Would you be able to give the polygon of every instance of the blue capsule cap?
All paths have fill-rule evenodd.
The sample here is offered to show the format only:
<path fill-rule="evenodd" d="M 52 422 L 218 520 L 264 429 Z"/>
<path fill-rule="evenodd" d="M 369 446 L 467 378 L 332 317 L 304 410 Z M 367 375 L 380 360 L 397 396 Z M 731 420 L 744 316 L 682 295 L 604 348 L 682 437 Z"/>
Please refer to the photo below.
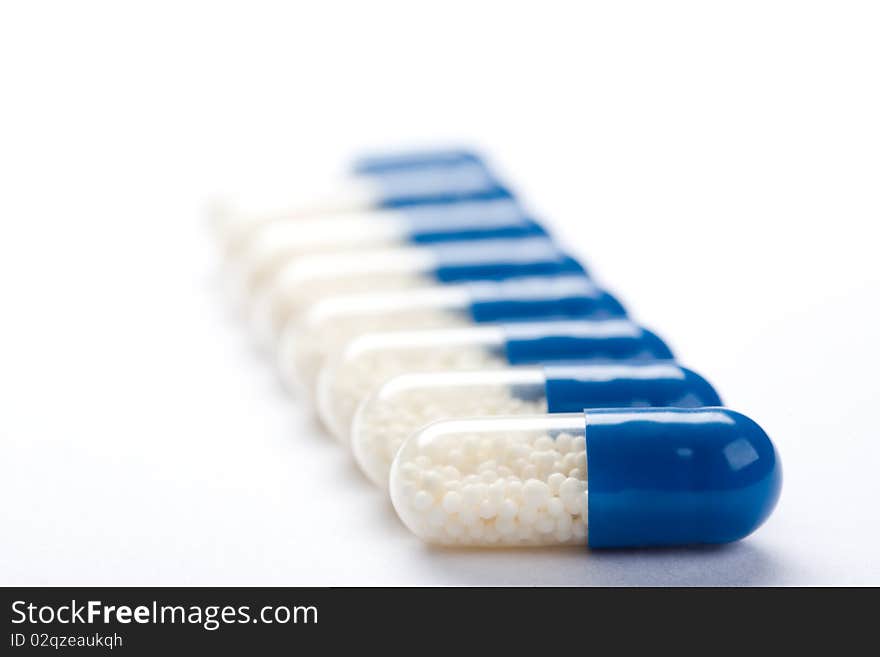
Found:
<path fill-rule="evenodd" d="M 475 222 L 467 227 L 463 227 L 451 225 L 447 227 L 435 227 L 431 229 L 422 231 L 413 231 L 409 236 L 409 242 L 416 244 L 427 244 L 468 240 L 511 239 L 509 238 L 539 237 L 547 235 L 546 231 L 538 222 L 527 219 L 505 223 L 485 223 Z"/>
<path fill-rule="evenodd" d="M 375 201 L 379 207 L 390 208 L 402 208 L 427 204 L 439 204 L 478 200 L 489 200 L 501 198 L 511 198 L 512 194 L 496 180 L 492 174 L 481 164 L 465 163 L 460 165 L 437 168 L 424 168 L 392 171 L 371 177 L 370 183 L 378 195 Z"/>
<path fill-rule="evenodd" d="M 462 202 L 450 204 L 424 204 L 397 211 L 404 223 L 407 234 L 429 233 L 442 230 L 457 229 L 464 229 L 476 224 L 481 226 L 507 225 L 514 223 L 527 221 L 530 217 L 522 206 L 515 199 L 505 198 L 495 200 Z"/>
<path fill-rule="evenodd" d="M 378 204 L 379 208 L 395 209 L 413 207 L 427 204 L 440 205 L 471 201 L 478 201 L 504 199 L 511 199 L 515 197 L 509 189 L 496 183 L 488 183 L 485 187 L 465 190 L 455 189 L 413 190 L 396 192 L 396 194 L 384 194 Z"/>
<path fill-rule="evenodd" d="M 588 542 L 591 548 L 612 548 L 726 543 L 744 538 L 763 523 L 775 507 L 781 488 L 781 465 L 773 444 L 763 430 L 751 419 L 724 407 L 692 409 L 605 409 L 585 411 L 588 482 Z"/>
<path fill-rule="evenodd" d="M 588 277 L 590 276 L 589 272 L 586 267 L 575 258 L 568 255 L 564 255 L 559 265 L 559 269 L 560 273 L 580 273 Z"/>
<path fill-rule="evenodd" d="M 434 149 L 419 151 L 404 151 L 395 153 L 377 154 L 369 154 L 356 158 L 351 167 L 353 172 L 357 174 L 370 175 L 381 174 L 394 171 L 424 168 L 435 168 L 447 166 L 455 166 L 463 164 L 484 164 L 479 155 L 472 151 L 464 149 Z"/>
<path fill-rule="evenodd" d="M 504 353 L 510 364 L 519 364 L 561 361 L 668 360 L 674 359 L 671 350 L 657 335 L 628 321 L 614 320 L 599 321 L 583 320 L 568 320 L 505 324 L 503 328 L 505 335 Z"/>
<path fill-rule="evenodd" d="M 513 249 L 508 249 L 507 253 L 497 253 L 495 259 L 476 259 L 472 261 L 463 260 L 452 262 L 441 259 L 435 274 L 436 278 L 442 282 L 474 280 L 504 280 L 512 277 L 536 275 L 540 276 L 578 274 L 589 277 L 588 269 L 575 258 L 560 251 L 554 247 L 545 253 L 536 253 L 532 259 L 525 259 L 513 253 Z M 549 237 L 545 233 L 520 237 Z"/>
<path fill-rule="evenodd" d="M 471 240 L 429 245 L 436 263 L 433 273 L 437 280 L 444 283 L 483 280 L 500 280 L 520 276 L 545 275 L 559 272 L 561 266 L 570 267 L 568 257 L 547 236 L 530 236 L 517 239 Z"/>
<path fill-rule="evenodd" d="M 625 363 L 582 365 L 549 365 L 545 367 L 545 394 L 549 413 L 564 413 L 577 412 L 586 408 L 667 407 L 682 407 L 689 408 L 722 405 L 721 399 L 711 384 L 695 372 L 672 363 L 658 362 L 654 363 Z"/>
<path fill-rule="evenodd" d="M 555 276 L 518 278 L 498 283 L 474 284 L 472 289 L 473 299 L 470 305 L 470 317 L 477 323 L 523 320 L 542 318 L 580 318 L 605 319 L 625 317 L 626 313 L 621 304 L 609 293 L 599 288 L 588 278 L 582 275 Z"/>
<path fill-rule="evenodd" d="M 397 210 L 403 224 L 405 236 L 410 242 L 420 244 L 440 242 L 546 235 L 546 231 L 532 219 L 514 198 L 503 198 L 440 204 L 423 204 Z"/>

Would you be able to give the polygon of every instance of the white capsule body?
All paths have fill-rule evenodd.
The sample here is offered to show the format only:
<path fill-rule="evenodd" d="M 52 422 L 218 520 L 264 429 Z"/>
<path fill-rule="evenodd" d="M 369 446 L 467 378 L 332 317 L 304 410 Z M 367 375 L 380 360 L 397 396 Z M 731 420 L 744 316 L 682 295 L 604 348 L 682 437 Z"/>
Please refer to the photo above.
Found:
<path fill-rule="evenodd" d="M 376 182 L 361 176 L 351 176 L 311 187 L 309 192 L 298 199 L 286 200 L 282 203 L 256 206 L 250 203 L 224 203 L 215 208 L 212 214 L 213 227 L 219 243 L 225 251 L 236 252 L 261 228 L 276 223 L 298 222 L 348 212 L 368 211 L 381 198 L 381 191 Z"/>
<path fill-rule="evenodd" d="M 505 367 L 507 363 L 504 354 L 505 334 L 503 328 L 497 325 L 481 325 L 468 328 L 379 332 L 362 335 L 348 342 L 344 350 L 328 359 L 318 376 L 317 397 L 319 414 L 326 427 L 343 444 L 349 445 L 351 424 L 358 406 L 377 387 L 394 376 L 408 372 L 422 371 L 467 370 Z"/>
<path fill-rule="evenodd" d="M 587 465 L 584 417 L 581 413 L 451 420 L 431 424 L 406 440 L 393 461 L 389 481 L 390 496 L 395 509 L 406 526 L 422 540 L 435 544 L 480 547 L 510 546 L 587 545 Z"/>
<path fill-rule="evenodd" d="M 286 262 L 302 256 L 324 253 L 339 253 L 363 249 L 388 248 L 406 245 L 406 221 L 397 213 L 389 211 L 371 213 L 339 214 L 319 219 L 311 219 L 296 221 L 276 221 L 256 229 L 238 251 L 227 253 L 227 264 L 241 280 L 241 284 L 248 292 L 261 289 Z"/>
<path fill-rule="evenodd" d="M 249 295 L 253 300 L 249 309 L 255 330 L 269 345 L 287 322 L 294 321 L 309 303 L 336 295 L 367 291 L 388 291 L 435 285 L 441 280 L 492 278 L 499 269 L 502 277 L 521 270 L 556 272 L 569 261 L 547 236 L 517 237 L 453 241 L 436 244 L 322 254 L 288 258 Z"/>
<path fill-rule="evenodd" d="M 283 327 L 288 323 L 300 321 L 301 314 L 312 304 L 323 299 L 354 293 L 381 290 L 391 291 L 430 286 L 437 282 L 432 274 L 436 261 L 430 249 L 414 247 L 379 249 L 356 253 L 338 253 L 306 256 L 287 260 L 261 288 L 253 292 L 249 312 L 252 326 L 261 343 L 267 346 L 275 345 Z"/>
<path fill-rule="evenodd" d="M 399 448 L 408 437 L 430 423 L 438 420 L 468 417 L 547 414 L 546 381 L 545 368 L 522 366 L 496 369 L 448 372 L 412 372 L 391 378 L 377 388 L 361 402 L 352 423 L 351 434 L 352 451 L 360 468 L 371 481 L 383 488 L 387 487 L 391 464 Z"/>
<path fill-rule="evenodd" d="M 561 303 L 542 307 L 541 302 L 555 302 L 595 293 L 596 286 L 582 275 L 554 275 L 537 277 L 519 277 L 498 281 L 474 281 L 450 284 L 439 284 L 422 288 L 400 291 L 353 294 L 327 298 L 311 305 L 298 316 L 290 317 L 281 331 L 279 355 L 280 367 L 285 379 L 298 382 L 298 386 L 314 388 L 318 372 L 329 355 L 341 352 L 349 340 L 368 332 L 433 328 L 460 328 L 482 322 L 474 313 L 474 307 L 482 302 L 496 302 L 517 301 L 507 312 L 511 319 L 521 319 L 532 314 L 537 318 L 548 313 L 548 307 L 560 312 Z M 529 302 L 538 302 L 530 307 Z"/>
<path fill-rule="evenodd" d="M 340 353 L 353 338 L 368 333 L 393 330 L 465 327 L 474 324 L 468 312 L 472 297 L 467 285 L 438 285 L 402 291 L 352 294 L 327 298 L 310 305 L 300 316 L 289 318 L 279 337 L 278 360 L 283 379 L 297 389 L 304 388 L 313 396 L 320 369 L 331 354 Z"/>

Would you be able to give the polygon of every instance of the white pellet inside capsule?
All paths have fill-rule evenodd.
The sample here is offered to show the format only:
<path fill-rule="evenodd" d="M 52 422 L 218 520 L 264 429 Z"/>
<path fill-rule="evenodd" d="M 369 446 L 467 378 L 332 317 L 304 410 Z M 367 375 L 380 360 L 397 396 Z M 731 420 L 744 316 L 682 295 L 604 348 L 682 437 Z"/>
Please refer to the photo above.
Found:
<path fill-rule="evenodd" d="M 389 487 L 395 510 L 408 528 L 425 541 L 438 544 L 480 547 L 503 546 L 587 545 L 587 459 L 583 416 L 576 414 L 558 415 L 492 418 L 443 421 L 430 425 L 408 439 L 400 449 L 392 465 Z"/>
<path fill-rule="evenodd" d="M 453 372 L 420 372 L 403 374 L 390 379 L 373 391 L 359 406 L 352 424 L 351 437 L 352 450 L 359 466 L 369 479 L 382 488 L 386 488 L 391 464 L 403 442 L 418 430 L 434 421 L 452 418 L 489 416 L 547 414 L 547 400 L 545 394 L 545 376 L 542 368 L 519 367 L 502 369 Z"/>

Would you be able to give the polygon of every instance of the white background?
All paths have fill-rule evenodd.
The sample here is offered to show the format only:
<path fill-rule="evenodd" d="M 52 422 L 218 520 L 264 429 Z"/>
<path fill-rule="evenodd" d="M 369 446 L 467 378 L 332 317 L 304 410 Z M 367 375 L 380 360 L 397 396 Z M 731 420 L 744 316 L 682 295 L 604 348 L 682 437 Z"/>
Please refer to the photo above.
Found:
<path fill-rule="evenodd" d="M 880 280 L 877 252 L 880 207 L 880 16 L 875 2 L 486 3 L 446 1 L 442 3 L 8 2 L 0 12 L 0 435 L 0 584 L 574 584 L 880 584 L 880 449 L 878 443 Z M 219 192 L 307 192 L 306 181 L 333 174 L 361 148 L 448 142 L 479 145 L 537 212 L 645 324 L 663 334 L 684 362 L 710 377 L 729 405 L 756 418 L 776 440 L 786 470 L 782 499 L 771 521 L 741 544 L 715 549 L 590 553 L 575 550 L 460 552 L 428 549 L 405 531 L 380 493 L 363 480 L 347 455 L 314 429 L 307 413 L 288 399 L 219 294 L 215 254 L 203 221 L 205 204 Z"/>

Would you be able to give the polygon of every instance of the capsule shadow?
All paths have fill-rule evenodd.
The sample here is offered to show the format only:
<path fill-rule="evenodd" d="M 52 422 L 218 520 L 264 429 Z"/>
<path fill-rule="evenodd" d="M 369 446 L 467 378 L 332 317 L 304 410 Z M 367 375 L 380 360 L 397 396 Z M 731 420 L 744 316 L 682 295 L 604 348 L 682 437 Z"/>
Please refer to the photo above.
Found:
<path fill-rule="evenodd" d="M 745 541 L 726 545 L 698 546 L 679 548 L 608 550 L 589 550 L 585 548 L 507 549 L 458 549 L 429 546 L 424 547 L 425 556 L 434 562 L 435 571 L 449 574 L 449 584 L 504 586 L 531 585 L 560 586 L 743 586 L 784 585 L 788 579 L 785 566 L 766 549 L 756 544 Z"/>

